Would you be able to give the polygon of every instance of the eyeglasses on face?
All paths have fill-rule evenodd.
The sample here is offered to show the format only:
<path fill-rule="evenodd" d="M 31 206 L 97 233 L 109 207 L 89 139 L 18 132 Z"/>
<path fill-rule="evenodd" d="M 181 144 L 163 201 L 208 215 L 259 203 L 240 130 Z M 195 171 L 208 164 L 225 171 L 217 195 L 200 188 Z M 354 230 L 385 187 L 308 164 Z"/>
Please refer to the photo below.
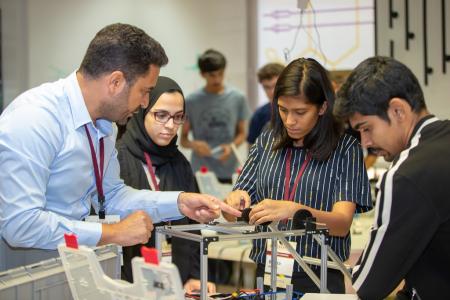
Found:
<path fill-rule="evenodd" d="M 166 123 L 172 118 L 174 124 L 179 125 L 183 124 L 186 118 L 186 116 L 183 112 L 177 113 L 173 115 L 166 111 L 151 111 L 149 112 L 153 114 L 155 120 L 160 123 L 164 124 Z"/>

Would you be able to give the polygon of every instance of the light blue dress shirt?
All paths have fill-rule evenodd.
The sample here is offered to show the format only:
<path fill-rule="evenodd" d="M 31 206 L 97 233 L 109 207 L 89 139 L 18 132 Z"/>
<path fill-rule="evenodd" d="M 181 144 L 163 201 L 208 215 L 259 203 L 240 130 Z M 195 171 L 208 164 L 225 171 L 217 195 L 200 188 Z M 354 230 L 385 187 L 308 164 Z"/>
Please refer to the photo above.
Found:
<path fill-rule="evenodd" d="M 89 214 L 91 202 L 97 211 L 98 206 L 94 172 L 88 140 L 83 125 L 87 123 L 99 160 L 98 142 L 100 138 L 104 137 L 105 156 L 103 186 L 106 199 L 105 204 L 107 214 L 118 214 L 123 218 L 136 210 L 145 210 L 155 223 L 182 217 L 177 207 L 177 199 L 180 192 L 156 192 L 145 190 L 137 190 L 125 185 L 120 176 L 112 124 L 106 120 L 97 120 L 95 128 L 87 109 L 76 76 L 75 72 L 66 78 L 52 83 L 47 83 L 27 91 L 16 98 L 5 110 L 0 117 L 0 233 L 11 246 L 20 247 L 48 249 L 56 249 L 58 244 L 63 242 L 64 232 L 77 234 L 79 243 L 90 246 L 96 245 L 100 239 L 102 230 L 101 224 L 81 221 Z"/>

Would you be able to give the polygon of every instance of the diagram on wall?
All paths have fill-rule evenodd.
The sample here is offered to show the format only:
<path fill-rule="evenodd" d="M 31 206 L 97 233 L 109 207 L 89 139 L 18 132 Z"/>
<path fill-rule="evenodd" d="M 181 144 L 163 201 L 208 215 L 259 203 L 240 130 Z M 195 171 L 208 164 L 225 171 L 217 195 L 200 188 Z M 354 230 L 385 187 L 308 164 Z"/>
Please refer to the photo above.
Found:
<path fill-rule="evenodd" d="M 343 0 L 339 1 L 325 0 L 310 0 L 304 10 L 298 9 L 298 3 L 303 1 L 291 0 L 259 0 L 258 5 L 258 65 L 262 66 L 266 63 L 275 61 L 286 63 L 298 57 L 313 57 L 323 64 L 330 70 L 338 70 L 351 69 L 364 59 L 374 54 L 374 9 L 372 0 Z"/>

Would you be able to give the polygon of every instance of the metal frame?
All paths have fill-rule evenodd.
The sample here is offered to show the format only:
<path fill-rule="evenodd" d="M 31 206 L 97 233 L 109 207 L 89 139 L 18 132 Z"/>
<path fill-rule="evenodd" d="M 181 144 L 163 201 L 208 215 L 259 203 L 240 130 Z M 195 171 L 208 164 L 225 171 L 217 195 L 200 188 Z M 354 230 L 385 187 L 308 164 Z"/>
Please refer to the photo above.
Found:
<path fill-rule="evenodd" d="M 242 222 L 236 222 L 232 223 L 215 223 L 203 224 L 181 225 L 168 225 L 156 227 L 156 247 L 159 251 L 159 256 L 161 256 L 161 248 L 163 235 L 173 236 L 197 242 L 200 244 L 200 277 L 201 285 L 200 300 L 207 300 L 208 262 L 208 246 L 212 242 L 231 240 L 244 240 L 266 238 L 272 239 L 272 258 L 271 281 L 271 287 L 273 291 L 277 290 L 276 284 L 277 264 L 277 241 L 279 240 L 286 248 L 305 272 L 320 289 L 320 293 L 328 293 L 327 280 L 328 256 L 335 263 L 333 267 L 340 270 L 346 276 L 351 278 L 350 272 L 333 250 L 328 247 L 328 230 L 324 225 L 319 225 L 313 230 L 309 230 L 302 229 L 281 231 L 277 229 L 277 224 L 273 223 L 269 225 L 270 232 L 257 232 L 248 230 L 249 224 Z M 321 269 L 321 273 L 320 280 L 307 264 L 311 262 L 301 257 L 286 239 L 287 237 L 306 235 L 311 234 L 320 245 L 322 250 L 321 255 L 320 264 L 312 262 L 312 264 L 320 265 Z M 202 229 L 207 230 L 215 231 L 217 235 L 209 235 L 205 236 L 201 232 Z M 200 231 L 200 234 L 191 233 L 186 231 Z M 276 299 L 274 294 L 271 299 Z"/>

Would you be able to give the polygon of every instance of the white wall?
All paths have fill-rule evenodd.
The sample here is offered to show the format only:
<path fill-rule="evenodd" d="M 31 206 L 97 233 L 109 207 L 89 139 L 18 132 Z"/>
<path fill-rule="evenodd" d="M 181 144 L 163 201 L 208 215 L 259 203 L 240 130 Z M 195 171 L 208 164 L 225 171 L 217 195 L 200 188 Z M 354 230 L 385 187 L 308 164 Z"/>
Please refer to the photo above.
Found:
<path fill-rule="evenodd" d="M 2 0 L 1 5 L 3 18 L 2 22 L 3 34 L 3 72 L 5 79 L 5 105 L 21 92 L 26 89 L 47 81 L 52 81 L 67 75 L 79 66 L 88 44 L 98 30 L 109 24 L 117 22 L 129 23 L 140 27 L 164 46 L 169 58 L 169 64 L 161 70 L 162 75 L 170 76 L 179 82 L 185 92 L 189 93 L 203 85 L 196 66 L 196 58 L 205 50 L 211 47 L 223 52 L 229 61 L 226 73 L 226 81 L 246 93 L 247 40 L 246 3 L 240 0 L 166 0 L 162 1 L 152 0 L 76 0 Z"/>
<path fill-rule="evenodd" d="M 390 56 L 390 40 L 394 40 L 394 58 L 406 64 L 416 75 L 424 91 L 426 102 L 431 113 L 436 115 L 441 118 L 450 118 L 450 62 L 447 63 L 447 71 L 445 75 L 442 70 L 442 58 L 441 1 L 427 1 L 427 35 L 428 63 L 433 69 L 433 73 L 428 76 L 428 85 L 425 85 L 424 78 L 423 13 L 423 1 L 417 0 L 409 0 L 409 23 L 410 31 L 415 34 L 415 38 L 410 41 L 410 49 L 406 51 L 405 24 L 405 1 L 393 1 L 393 10 L 398 12 L 398 17 L 393 20 L 393 28 L 389 27 L 389 0 L 376 0 L 377 6 L 378 50 L 378 55 Z M 450 54 L 450 2 L 446 1 L 447 4 L 445 12 L 446 18 L 446 26 L 447 54 Z"/>
<path fill-rule="evenodd" d="M 27 89 L 29 85 L 28 63 L 27 55 L 28 51 L 27 29 L 26 4 L 24 0 L 1 0 L 0 5 L 2 12 L 2 60 L 3 102 L 5 106 L 15 97 L 23 91 Z"/>
<path fill-rule="evenodd" d="M 2 11 L 2 65 L 4 85 L 4 106 L 21 92 L 43 82 L 55 80 L 68 74 L 78 67 L 89 42 L 97 31 L 105 25 L 115 22 L 127 22 L 141 27 L 160 42 L 165 48 L 170 60 L 169 65 L 162 69 L 162 74 L 174 77 L 188 93 L 202 85 L 202 80 L 197 74 L 196 57 L 207 48 L 213 47 L 224 52 L 228 59 L 227 81 L 250 95 L 251 108 L 258 102 L 252 89 L 256 82 L 254 73 L 256 50 L 253 54 L 247 51 L 257 48 L 250 43 L 257 43 L 254 27 L 252 35 L 247 33 L 250 26 L 257 19 L 248 17 L 255 14 L 257 0 L 131 0 L 127 1 L 115 0 L 0 0 L 0 7 Z M 447 103 L 450 70 L 445 76 L 442 72 L 441 55 L 440 1 L 428 1 L 428 39 L 429 62 L 435 71 L 429 77 L 430 82 L 428 86 L 423 85 L 422 1 L 418 0 L 410 0 L 410 26 L 416 37 L 411 42 L 411 49 L 406 52 L 404 33 L 404 1 L 393 1 L 394 8 L 399 14 L 391 30 L 388 26 L 388 0 L 377 0 L 378 28 L 378 54 L 389 55 L 389 39 L 395 40 L 395 57 L 408 65 L 415 73 L 422 83 L 430 110 L 439 116 L 446 118 L 450 116 L 450 107 Z M 450 49 L 450 30 L 447 29 L 447 48 Z M 446 9 L 446 18 L 450 18 L 450 4 Z M 446 21 L 448 29 L 450 21 Z"/>

